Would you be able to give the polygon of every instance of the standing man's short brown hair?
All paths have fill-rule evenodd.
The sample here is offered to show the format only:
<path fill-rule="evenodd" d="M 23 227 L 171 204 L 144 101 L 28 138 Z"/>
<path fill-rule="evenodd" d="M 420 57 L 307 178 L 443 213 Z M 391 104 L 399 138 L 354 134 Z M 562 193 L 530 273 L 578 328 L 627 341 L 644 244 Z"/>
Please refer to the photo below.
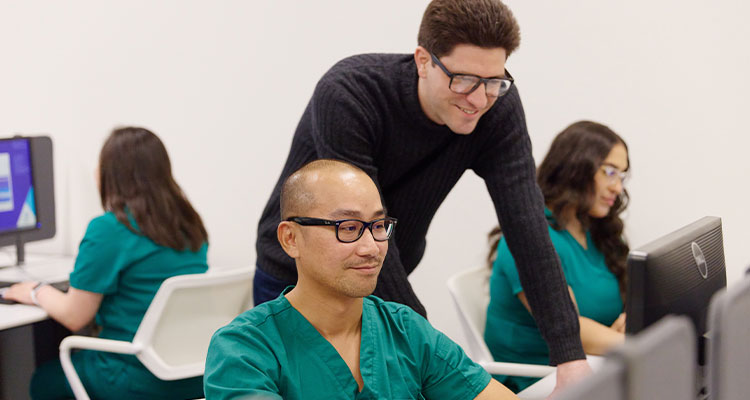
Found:
<path fill-rule="evenodd" d="M 433 0 L 428 6 L 423 16 L 418 35 L 418 44 L 438 57 L 450 54 L 455 46 L 459 44 L 469 44 L 484 48 L 504 48 L 508 56 L 520 45 L 520 31 L 517 21 L 508 7 L 499 0 Z"/>

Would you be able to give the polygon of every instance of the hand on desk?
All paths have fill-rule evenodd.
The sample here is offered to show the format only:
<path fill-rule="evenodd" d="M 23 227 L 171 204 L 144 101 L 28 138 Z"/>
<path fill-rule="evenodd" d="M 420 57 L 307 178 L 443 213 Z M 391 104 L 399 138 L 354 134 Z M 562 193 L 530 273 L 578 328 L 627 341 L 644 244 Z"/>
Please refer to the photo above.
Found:
<path fill-rule="evenodd" d="M 37 305 L 48 313 L 49 317 L 57 321 L 70 330 L 74 332 L 79 330 L 88 324 L 95 317 L 104 296 L 99 293 L 90 292 L 69 287 L 68 282 L 61 282 L 54 284 L 39 284 L 33 281 L 16 283 L 8 288 L 2 297 L 24 304 Z M 32 290 L 36 291 L 36 304 L 33 299 Z"/>
<path fill-rule="evenodd" d="M 555 388 L 548 398 L 548 400 L 552 399 L 564 389 L 568 386 L 579 381 L 592 373 L 592 371 L 588 363 L 585 359 L 580 360 L 575 360 L 557 365 L 556 378 L 556 383 Z"/>
<path fill-rule="evenodd" d="M 35 281 L 27 281 L 25 282 L 21 282 L 8 287 L 6 291 L 2 295 L 4 299 L 12 300 L 20 303 L 32 305 L 34 304 L 31 298 L 31 292 L 39 283 Z"/>

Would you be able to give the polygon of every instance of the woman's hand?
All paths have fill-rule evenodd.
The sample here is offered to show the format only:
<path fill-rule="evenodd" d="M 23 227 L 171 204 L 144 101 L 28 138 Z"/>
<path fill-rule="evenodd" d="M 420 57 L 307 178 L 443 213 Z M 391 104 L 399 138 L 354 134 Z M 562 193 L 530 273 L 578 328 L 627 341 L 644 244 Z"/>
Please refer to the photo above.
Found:
<path fill-rule="evenodd" d="M 67 328 L 74 332 L 80 330 L 94 318 L 103 298 L 103 294 L 79 290 L 71 286 L 66 294 L 49 285 L 41 285 L 37 291 L 36 297 L 40 307 L 46 311 L 50 317 L 59 322 Z M 8 288 L 3 297 L 20 303 L 34 305 L 31 296 L 31 292 L 39 283 L 30 281 L 15 284 Z"/>
<path fill-rule="evenodd" d="M 620 333 L 625 333 L 626 323 L 625 325 L 626 319 L 626 314 L 622 312 L 619 316 L 611 326 L 611 328 Z"/>
<path fill-rule="evenodd" d="M 33 305 L 34 304 L 31 298 L 31 291 L 40 283 L 33 281 L 28 281 L 24 282 L 17 283 L 9 287 L 3 294 L 3 298 L 25 304 Z"/>

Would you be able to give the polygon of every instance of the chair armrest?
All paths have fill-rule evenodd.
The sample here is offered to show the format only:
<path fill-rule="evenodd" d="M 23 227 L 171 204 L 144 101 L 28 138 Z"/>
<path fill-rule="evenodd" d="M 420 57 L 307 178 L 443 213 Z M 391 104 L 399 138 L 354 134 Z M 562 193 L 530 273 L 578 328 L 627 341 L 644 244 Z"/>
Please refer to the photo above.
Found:
<path fill-rule="evenodd" d="M 494 361 L 492 362 L 479 362 L 478 364 L 484 368 L 488 372 L 493 375 L 523 376 L 526 377 L 543 377 L 555 372 L 557 368 L 546 365 L 528 364 L 501 362 Z"/>
<path fill-rule="evenodd" d="M 67 336 L 60 344 L 60 359 L 63 370 L 68 381 L 77 400 L 90 400 L 81 381 L 72 363 L 70 355 L 71 350 L 75 348 L 125 354 L 136 354 L 141 350 L 140 347 L 130 342 L 81 336 Z"/>
<path fill-rule="evenodd" d="M 69 336 L 64 338 L 59 347 L 61 353 L 64 351 L 68 352 L 72 349 L 84 349 L 123 354 L 135 354 L 141 350 L 139 346 L 134 345 L 132 342 L 81 336 Z"/>

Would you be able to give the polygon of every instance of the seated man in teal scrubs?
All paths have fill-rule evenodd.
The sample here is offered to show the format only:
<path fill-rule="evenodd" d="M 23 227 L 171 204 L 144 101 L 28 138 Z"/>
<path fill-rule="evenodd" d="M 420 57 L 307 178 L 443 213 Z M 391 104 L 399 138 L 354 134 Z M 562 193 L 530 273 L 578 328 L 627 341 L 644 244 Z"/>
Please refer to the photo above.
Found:
<path fill-rule="evenodd" d="M 215 334 L 209 347 L 204 378 L 206 399 L 252 398 L 258 399 L 516 399 L 513 394 L 467 357 L 459 346 L 437 330 L 409 307 L 371 297 L 397 221 L 386 215 L 378 189 L 366 173 L 348 163 L 332 160 L 317 160 L 305 165 L 287 178 L 281 192 L 281 221 L 277 230 L 277 237 L 284 251 L 295 260 L 298 273 L 297 285 L 288 288 L 277 298 L 244 313 Z"/>

